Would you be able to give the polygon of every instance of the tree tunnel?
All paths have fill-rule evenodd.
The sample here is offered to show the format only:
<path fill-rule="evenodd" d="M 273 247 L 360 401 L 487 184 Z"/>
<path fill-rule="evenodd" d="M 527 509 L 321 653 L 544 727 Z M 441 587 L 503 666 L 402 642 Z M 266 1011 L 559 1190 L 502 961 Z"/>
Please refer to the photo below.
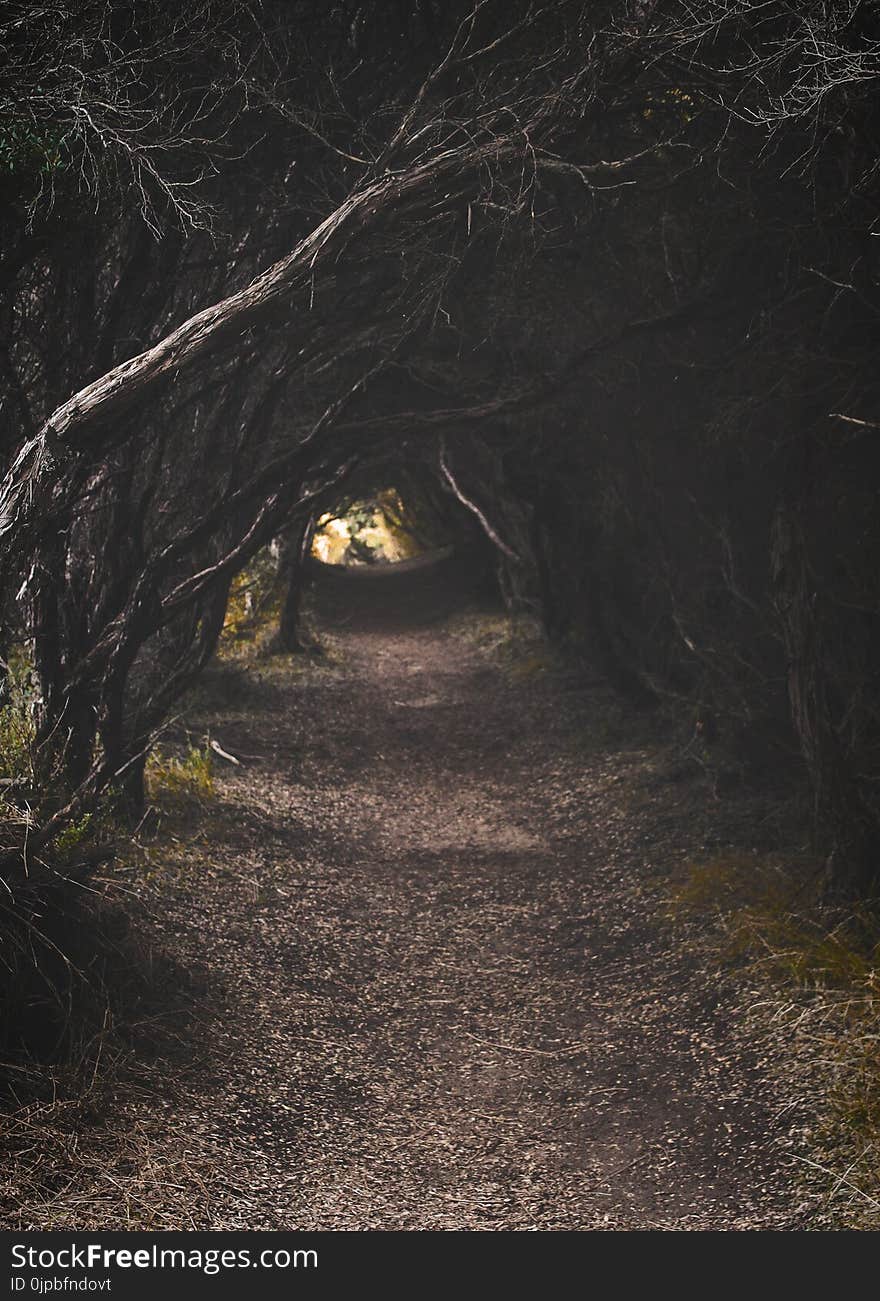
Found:
<path fill-rule="evenodd" d="M 876 543 L 876 240 L 872 227 L 876 112 L 865 70 L 873 49 L 858 17 L 842 29 L 814 5 L 807 24 L 789 4 L 763 6 L 760 24 L 747 7 L 566 4 L 359 6 L 295 6 L 316 33 L 306 49 L 285 6 L 272 6 L 274 40 L 266 43 L 237 5 L 200 10 L 178 31 L 162 3 L 140 6 L 111 69 L 119 113 L 109 115 L 103 19 L 96 9 L 78 40 L 96 55 L 75 87 L 58 72 L 71 31 L 39 11 L 10 40 L 10 68 L 38 89 L 52 72 L 52 112 L 7 142 L 10 317 L 6 328 L 0 571 L 6 699 L 27 700 L 28 754 L 3 774 L 13 810 L 3 868 L 19 879 L 24 841 L 37 856 L 115 790 L 137 811 L 144 759 L 175 706 L 212 658 L 235 579 L 271 543 L 288 574 L 279 642 L 297 648 L 302 577 L 312 560 L 380 564 L 412 544 L 375 522 L 382 493 L 397 492 L 411 526 L 478 556 L 509 609 L 529 609 L 574 662 L 595 667 L 632 699 L 724 738 L 745 764 L 798 767 L 810 780 L 835 884 L 855 893 L 876 883 L 878 733 Z M 788 51 L 763 81 L 747 75 L 756 48 Z M 814 59 L 815 48 L 839 52 L 851 74 L 825 96 L 835 59 Z M 817 94 L 795 95 L 784 69 L 808 66 Z M 173 111 L 200 101 L 199 131 L 185 132 Z M 167 61 L 129 57 L 147 40 Z M 95 101 L 91 124 L 75 108 L 84 93 Z M 150 150 L 138 146 L 150 104 Z"/>
<path fill-rule="evenodd" d="M 0 12 L 0 1065 L 13 1113 L 0 1108 L 1 1208 L 11 1227 L 120 1228 L 645 1228 L 828 1228 L 843 1198 L 852 1228 L 877 1220 L 880 830 L 880 1 L 872 0 L 206 0 L 179 6 L 163 0 L 10 1 Z"/>

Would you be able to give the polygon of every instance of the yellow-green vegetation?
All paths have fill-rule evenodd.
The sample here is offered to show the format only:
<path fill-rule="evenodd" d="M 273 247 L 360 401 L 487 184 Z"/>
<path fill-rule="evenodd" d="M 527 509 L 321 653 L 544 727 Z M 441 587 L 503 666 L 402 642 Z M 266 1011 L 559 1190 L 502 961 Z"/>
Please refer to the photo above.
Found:
<path fill-rule="evenodd" d="M 83 817 L 67 826 L 55 839 L 53 843 L 55 849 L 61 857 L 71 856 L 76 850 L 91 834 L 94 820 L 92 813 L 85 813 Z"/>
<path fill-rule="evenodd" d="M 325 514 L 319 519 L 312 544 L 312 554 L 324 563 L 337 564 L 353 564 L 379 562 L 393 563 L 415 557 L 423 550 L 406 526 L 406 509 L 396 489 L 387 487 L 368 500 L 351 502 L 341 515 Z"/>
<path fill-rule="evenodd" d="M 34 708 L 36 688 L 31 659 L 23 648 L 16 648 L 9 654 L 5 685 L 5 699 L 0 709 L 0 778 L 16 782 L 32 780 L 32 749 L 35 733 Z"/>
<path fill-rule="evenodd" d="M 9 653 L 5 673 L 3 702 L 0 706 L 0 826 L 25 832 L 31 823 L 31 812 L 16 796 L 16 789 L 32 787 L 34 780 L 33 764 L 35 682 L 31 659 L 22 648 L 15 648 Z"/>
<path fill-rule="evenodd" d="M 715 918 L 708 941 L 725 961 L 760 986 L 754 1014 L 778 1043 L 775 1060 L 784 1065 L 794 1100 L 808 1115 L 802 1152 L 796 1154 L 806 1181 L 826 1203 L 831 1225 L 857 1229 L 880 1228 L 880 926 L 876 909 L 864 904 L 842 913 L 821 904 L 821 865 L 777 857 L 729 853 L 689 865 L 685 881 L 674 891 L 674 912 Z"/>
<path fill-rule="evenodd" d="M 247 659 L 266 650 L 277 629 L 284 593 L 283 577 L 269 548 L 263 548 L 248 565 L 232 579 L 223 630 L 218 647 L 218 654 L 221 659 Z"/>
<path fill-rule="evenodd" d="M 154 748 L 147 762 L 145 773 L 145 784 L 147 796 L 150 801 L 179 803 L 191 801 L 203 802 L 211 798 L 214 792 L 213 765 L 211 753 L 207 746 L 200 747 L 190 743 L 182 754 L 168 752 L 161 747 Z"/>

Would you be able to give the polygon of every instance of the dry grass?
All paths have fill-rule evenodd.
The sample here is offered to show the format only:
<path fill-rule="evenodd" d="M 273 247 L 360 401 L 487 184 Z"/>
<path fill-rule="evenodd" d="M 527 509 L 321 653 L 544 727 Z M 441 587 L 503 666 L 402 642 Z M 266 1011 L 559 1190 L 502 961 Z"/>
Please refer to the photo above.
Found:
<path fill-rule="evenodd" d="M 225 1194 L 233 1175 L 228 1147 L 222 1151 L 194 1126 L 180 1125 L 170 1136 L 165 1114 L 169 1105 L 185 1115 L 207 1045 L 216 1033 L 218 990 L 209 987 L 197 963 L 180 964 L 168 950 L 163 892 L 176 871 L 192 870 L 196 880 L 203 863 L 200 830 L 212 784 L 209 755 L 193 746 L 180 756 L 158 756 L 150 771 L 150 785 L 157 816 L 131 840 L 119 843 L 119 857 L 73 897 L 66 934 L 58 943 L 67 967 L 67 1009 L 59 1005 L 63 1034 L 53 1045 L 15 1044 L 0 1063 L 5 1095 L 0 1113 L 0 1227 L 34 1231 L 85 1229 L 158 1231 L 210 1227 L 216 1198 Z"/>
<path fill-rule="evenodd" d="M 0 1116 L 0 1151 L 3 1157 L 3 1176 L 0 1180 L 0 1221 L 5 1229 L 48 1230 L 83 1228 L 129 1228 L 161 1230 L 205 1223 L 210 1172 L 216 1163 L 216 1153 L 196 1151 L 196 1144 L 186 1136 L 175 1150 L 155 1141 L 153 1119 L 156 1098 L 166 1091 L 173 1062 L 136 1063 L 107 1015 L 106 1023 L 77 1062 L 63 1067 L 16 1068 L 15 1088 L 39 1095 L 22 1100 Z"/>
<path fill-rule="evenodd" d="M 198 747 L 190 741 L 183 753 L 175 753 L 158 746 L 150 753 L 145 772 L 145 785 L 147 797 L 151 803 L 169 802 L 174 804 L 191 801 L 202 802 L 211 799 L 214 793 L 214 766 L 211 752 L 207 745 Z"/>
<path fill-rule="evenodd" d="M 706 942 L 752 986 L 751 1019 L 757 1037 L 769 1037 L 770 1048 L 785 1070 L 792 1112 L 803 1117 L 793 1155 L 813 1196 L 821 1199 L 829 1228 L 880 1229 L 880 952 L 876 910 L 866 905 L 844 913 L 824 907 L 819 896 L 819 872 L 815 862 L 785 860 L 780 857 L 730 853 L 690 864 L 686 880 L 677 887 L 673 902 L 675 912 L 715 921 Z"/>
<path fill-rule="evenodd" d="M 210 1185 L 226 1175 L 210 1145 L 188 1133 L 170 1146 L 162 1116 L 163 1100 L 185 1093 L 187 1076 L 197 1065 L 195 1028 L 212 1018 L 197 971 L 181 968 L 165 954 L 160 905 L 150 885 L 151 866 L 170 855 L 175 833 L 206 805 L 213 791 L 212 759 L 207 749 L 191 744 L 178 752 L 161 751 L 152 756 L 147 769 L 147 791 L 158 815 L 141 834 L 152 841 L 124 840 L 118 827 L 112 829 L 119 854 L 89 877 L 87 889 L 71 880 L 62 895 L 56 890 L 45 934 L 31 928 L 28 961 L 16 978 L 16 999 L 4 1008 L 5 1046 L 0 1058 L 3 1098 L 0 1108 L 0 1226 L 29 1231 L 88 1228 L 157 1230 L 204 1226 L 210 1222 Z M 65 862 L 75 862 L 84 844 L 110 831 L 88 816 L 55 839 L 52 860 L 62 873 Z"/>
<path fill-rule="evenodd" d="M 512 685 L 519 686 L 546 679 L 558 686 L 567 684 L 574 690 L 566 701 L 567 746 L 585 764 L 609 750 L 633 745 L 635 734 L 632 711 L 618 693 L 589 674 L 581 663 L 571 657 L 568 649 L 558 649 L 548 641 L 537 618 L 524 614 L 512 616 L 505 612 L 480 609 L 456 615 L 447 624 L 451 633 L 500 671 Z"/>
<path fill-rule="evenodd" d="M 449 620 L 448 628 L 453 635 L 474 649 L 516 681 L 527 680 L 553 669 L 558 663 L 556 655 L 544 635 L 537 619 L 524 614 L 513 616 L 502 610 L 492 612 L 481 609 L 458 614 Z"/>

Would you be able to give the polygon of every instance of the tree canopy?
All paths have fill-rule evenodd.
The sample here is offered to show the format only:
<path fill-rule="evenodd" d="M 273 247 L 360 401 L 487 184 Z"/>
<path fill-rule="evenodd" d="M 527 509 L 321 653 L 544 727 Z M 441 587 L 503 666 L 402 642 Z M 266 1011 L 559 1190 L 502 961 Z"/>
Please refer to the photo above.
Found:
<path fill-rule="evenodd" d="M 492 542 L 507 600 L 539 611 L 548 631 L 648 706 L 667 700 L 728 737 L 749 763 L 800 765 L 811 783 L 833 889 L 856 893 L 876 886 L 880 824 L 880 725 L 878 545 L 878 20 L 877 4 L 691 1 L 331 4 L 202 0 L 179 13 L 159 1 L 89 0 L 81 5 L 8 5 L 0 29 L 0 171 L 3 188 L 0 582 L 4 662 L 13 644 L 31 644 L 39 686 L 32 768 L 7 798 L 32 811 L 6 835 L 5 871 L 16 879 L 25 837 L 36 858 L 109 788 L 123 788 L 135 805 L 150 740 L 214 651 L 231 580 L 271 538 L 297 535 L 378 465 L 456 499 Z"/>

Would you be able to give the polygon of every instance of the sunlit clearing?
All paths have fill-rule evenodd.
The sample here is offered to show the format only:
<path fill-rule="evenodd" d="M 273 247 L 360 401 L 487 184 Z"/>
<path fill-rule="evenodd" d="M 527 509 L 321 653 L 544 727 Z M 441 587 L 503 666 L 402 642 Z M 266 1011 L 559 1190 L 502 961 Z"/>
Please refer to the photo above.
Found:
<path fill-rule="evenodd" d="M 312 543 L 312 555 L 323 563 L 338 565 L 388 564 L 408 559 L 419 554 L 422 548 L 408 530 L 405 521 L 405 508 L 396 489 L 385 489 L 374 497 L 351 503 L 342 515 L 325 514 L 319 518 Z"/>

